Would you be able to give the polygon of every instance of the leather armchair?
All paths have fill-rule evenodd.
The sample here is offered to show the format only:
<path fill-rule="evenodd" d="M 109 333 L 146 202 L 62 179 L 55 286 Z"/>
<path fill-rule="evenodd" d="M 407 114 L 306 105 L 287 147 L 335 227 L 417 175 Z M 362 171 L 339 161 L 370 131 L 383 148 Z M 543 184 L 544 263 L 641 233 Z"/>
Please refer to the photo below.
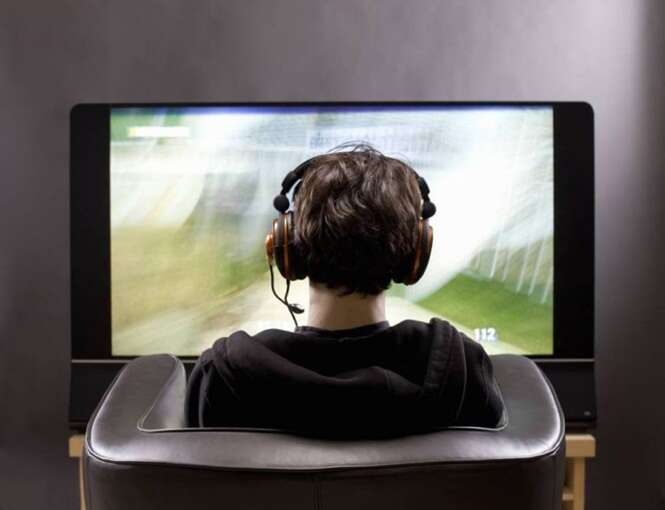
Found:
<path fill-rule="evenodd" d="M 184 402 L 186 377 L 182 362 L 168 354 L 140 357 L 127 364 L 107 391 L 88 425 L 84 458 L 85 496 L 88 510 L 120 509 L 124 510 L 217 508 L 224 509 L 405 509 L 426 508 L 449 509 L 560 509 L 564 458 L 564 422 L 560 406 L 547 380 L 532 360 L 514 355 L 493 356 L 494 370 L 506 404 L 508 424 L 500 430 L 460 428 L 389 439 L 336 440 L 249 429 L 185 429 Z"/>

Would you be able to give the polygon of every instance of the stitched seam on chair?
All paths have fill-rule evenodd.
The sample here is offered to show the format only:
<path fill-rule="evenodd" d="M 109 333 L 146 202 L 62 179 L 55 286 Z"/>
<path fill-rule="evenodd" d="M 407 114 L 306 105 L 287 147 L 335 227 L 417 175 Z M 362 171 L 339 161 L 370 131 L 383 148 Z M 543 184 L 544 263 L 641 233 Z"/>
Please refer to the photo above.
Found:
<path fill-rule="evenodd" d="M 499 423 L 501 424 L 499 428 L 506 428 L 509 424 L 509 418 L 505 401 L 503 395 L 503 391 L 494 376 L 493 386 L 497 391 L 501 404 L 502 408 L 502 414 Z M 552 387 L 549 386 L 551 391 L 553 391 Z"/>
<path fill-rule="evenodd" d="M 505 464 L 517 464 L 528 463 L 546 460 L 557 454 L 559 448 L 552 448 L 551 450 L 538 456 L 530 457 L 503 459 L 495 459 L 462 461 L 458 460 L 452 461 L 435 461 L 415 463 L 385 464 L 376 463 L 359 466 L 348 466 L 332 465 L 321 467 L 274 467 L 264 468 L 224 466 L 205 466 L 173 462 L 115 461 L 91 452 L 91 455 L 101 462 L 121 466 L 148 466 L 180 469 L 184 468 L 217 471 L 269 473 L 288 473 L 305 475 L 309 473 L 322 474 L 336 472 L 347 472 L 367 470 L 380 471 L 394 469 L 392 470 L 413 471 L 435 467 L 464 466 L 471 464 L 477 464 L 488 469 L 498 469 Z"/>
<path fill-rule="evenodd" d="M 143 425 L 146 419 L 149 417 L 157 403 L 158 403 L 163 395 L 171 386 L 172 381 L 174 380 L 178 373 L 177 368 L 179 366 L 178 362 L 179 360 L 170 354 L 169 356 L 174 363 L 171 368 L 171 372 L 168 378 L 162 386 L 160 390 L 157 395 L 148 409 L 139 419 L 136 426 L 138 430 L 144 432 L 151 429 L 146 429 Z"/>
<path fill-rule="evenodd" d="M 147 429 L 144 432 L 152 434 L 169 433 L 192 433 L 221 432 L 237 432 L 260 433 L 274 433 L 301 436 L 314 431 L 307 429 L 291 428 L 293 429 L 283 428 L 253 427 L 234 426 L 213 426 L 209 427 L 201 427 L 193 428 L 189 427 L 177 428 Z M 469 426 L 463 425 L 432 426 L 425 430 L 427 432 L 462 431 L 473 431 L 496 432 L 506 429 L 507 423 L 496 427 Z M 331 436 L 317 436 L 328 440 Z"/>
<path fill-rule="evenodd" d="M 549 380 L 544 374 L 542 370 L 532 361 L 531 361 L 536 367 L 541 377 L 549 388 L 550 390 L 550 398 L 554 403 L 559 415 L 562 419 L 559 421 L 564 425 L 559 427 L 559 433 L 557 439 L 557 443 L 561 443 L 565 434 L 565 416 L 563 410 L 554 390 L 553 386 Z"/>

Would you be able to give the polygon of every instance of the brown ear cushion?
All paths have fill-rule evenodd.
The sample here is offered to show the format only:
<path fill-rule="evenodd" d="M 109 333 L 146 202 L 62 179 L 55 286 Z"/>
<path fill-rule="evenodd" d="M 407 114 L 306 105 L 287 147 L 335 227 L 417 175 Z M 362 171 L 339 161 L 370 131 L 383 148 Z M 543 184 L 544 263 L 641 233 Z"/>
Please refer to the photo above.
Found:
<path fill-rule="evenodd" d="M 272 228 L 266 236 L 264 243 L 267 260 L 270 266 L 274 263 L 274 254 L 273 233 Z"/>
<path fill-rule="evenodd" d="M 433 240 L 433 229 L 429 224 L 428 220 L 421 220 L 422 228 L 422 233 L 420 247 L 420 253 L 417 259 L 414 263 L 414 268 L 411 275 L 410 284 L 416 283 L 422 277 L 426 270 L 431 255 Z"/>
<path fill-rule="evenodd" d="M 433 230 L 426 219 L 420 219 L 418 227 L 418 235 L 415 254 L 413 259 L 413 263 L 403 281 L 404 284 L 409 285 L 416 283 L 423 275 L 427 267 L 431 253 L 433 237 Z"/>
<path fill-rule="evenodd" d="M 272 233 L 272 242 L 275 265 L 276 265 L 280 273 L 285 279 L 292 280 L 302 279 L 306 276 L 302 268 L 302 263 L 299 258 L 294 247 L 293 236 L 294 225 L 293 218 L 293 213 L 291 211 L 279 215 L 279 217 L 273 220 Z"/>
<path fill-rule="evenodd" d="M 272 230 L 274 261 L 276 266 L 283 277 L 288 278 L 286 258 L 285 253 L 287 245 L 285 242 L 284 235 L 289 233 L 284 228 L 284 214 L 280 214 L 277 218 L 273 220 Z"/>

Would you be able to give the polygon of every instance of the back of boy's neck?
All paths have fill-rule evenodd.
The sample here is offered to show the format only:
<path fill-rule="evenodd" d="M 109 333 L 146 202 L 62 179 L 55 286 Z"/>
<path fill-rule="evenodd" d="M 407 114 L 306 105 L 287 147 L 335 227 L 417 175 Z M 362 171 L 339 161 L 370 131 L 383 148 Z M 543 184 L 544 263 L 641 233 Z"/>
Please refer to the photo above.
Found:
<path fill-rule="evenodd" d="M 309 293 L 309 300 L 307 325 L 321 329 L 334 330 L 350 329 L 386 321 L 385 306 L 385 293 L 364 296 L 357 293 L 339 297 L 338 291 L 332 290 L 318 284 L 310 284 Z"/>

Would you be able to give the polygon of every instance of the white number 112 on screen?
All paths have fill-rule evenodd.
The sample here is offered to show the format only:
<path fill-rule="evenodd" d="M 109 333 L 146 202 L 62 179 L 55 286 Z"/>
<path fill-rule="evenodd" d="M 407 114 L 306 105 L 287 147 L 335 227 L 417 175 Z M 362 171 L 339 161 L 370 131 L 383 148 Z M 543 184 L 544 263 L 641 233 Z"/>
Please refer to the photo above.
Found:
<path fill-rule="evenodd" d="M 474 329 L 474 335 L 476 341 L 488 341 L 492 342 L 498 340 L 496 329 L 491 327 L 486 328 L 478 328 Z"/>

